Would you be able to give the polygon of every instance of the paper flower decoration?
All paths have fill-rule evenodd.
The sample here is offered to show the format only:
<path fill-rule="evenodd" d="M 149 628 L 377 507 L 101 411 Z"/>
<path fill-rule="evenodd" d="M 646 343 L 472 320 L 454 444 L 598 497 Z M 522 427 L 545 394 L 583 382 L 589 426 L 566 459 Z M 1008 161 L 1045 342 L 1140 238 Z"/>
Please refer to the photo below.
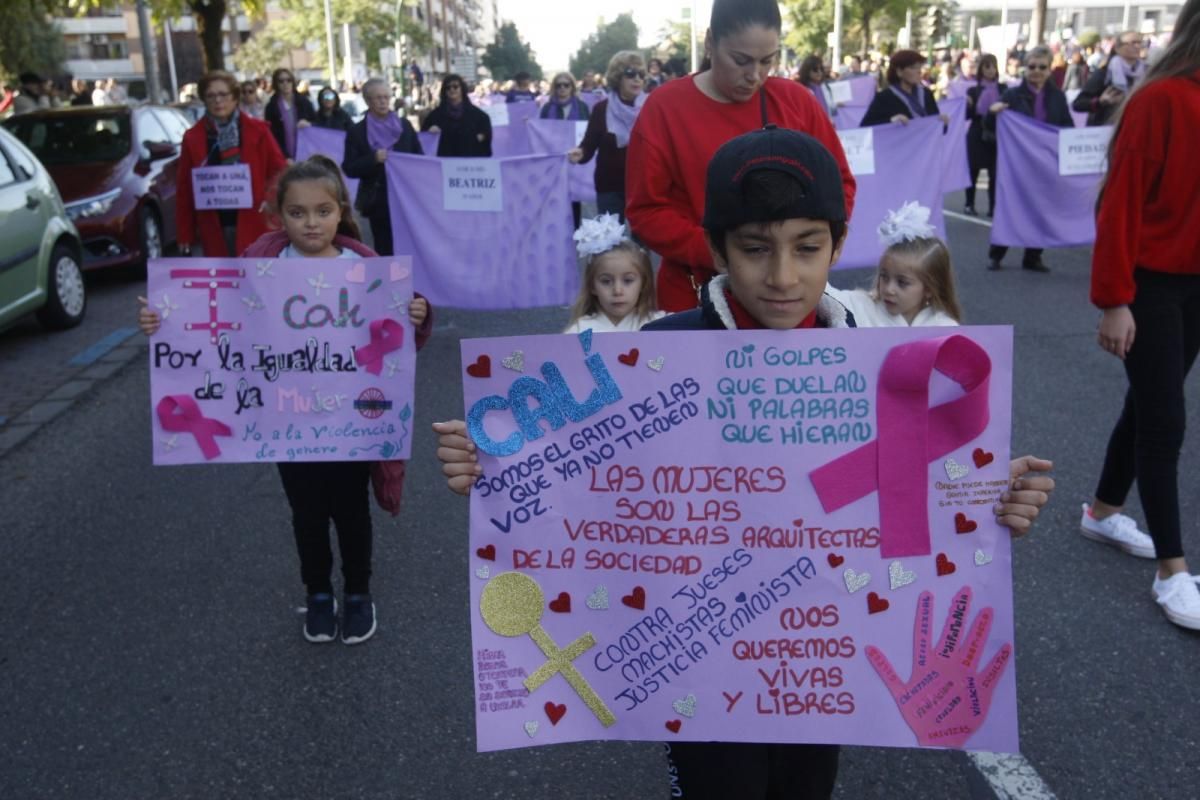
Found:
<path fill-rule="evenodd" d="M 625 227 L 618 216 L 610 213 L 606 213 L 593 218 L 583 220 L 579 228 L 573 235 L 579 257 L 591 257 L 611 250 L 619 244 L 626 238 Z"/>
<path fill-rule="evenodd" d="M 915 202 L 908 202 L 896 210 L 890 211 L 878 228 L 879 239 L 885 248 L 917 239 L 936 237 L 936 229 L 928 223 L 931 211 Z"/>

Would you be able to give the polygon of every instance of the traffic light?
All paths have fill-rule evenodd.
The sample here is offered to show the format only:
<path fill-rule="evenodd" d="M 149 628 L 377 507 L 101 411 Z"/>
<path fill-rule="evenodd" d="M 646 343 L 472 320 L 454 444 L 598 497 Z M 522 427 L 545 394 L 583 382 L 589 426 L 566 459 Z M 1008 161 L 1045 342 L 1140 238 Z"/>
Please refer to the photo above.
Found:
<path fill-rule="evenodd" d="M 923 28 L 924 40 L 927 45 L 932 47 L 944 44 L 948 33 L 948 22 L 945 10 L 940 3 L 934 3 L 928 6 L 925 16 Z"/>

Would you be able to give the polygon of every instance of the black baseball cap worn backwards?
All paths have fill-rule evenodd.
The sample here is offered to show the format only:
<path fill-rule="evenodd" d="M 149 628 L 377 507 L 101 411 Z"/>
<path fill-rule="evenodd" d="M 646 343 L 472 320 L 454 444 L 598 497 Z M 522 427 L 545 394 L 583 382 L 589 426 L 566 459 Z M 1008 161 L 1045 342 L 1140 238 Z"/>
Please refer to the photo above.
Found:
<path fill-rule="evenodd" d="M 745 224 L 781 221 L 785 219 L 802 218 L 840 222 L 846 222 L 845 201 L 841 174 L 836 161 L 827 148 L 816 139 L 799 131 L 778 128 L 771 123 L 762 129 L 741 135 L 725 143 L 716 153 L 708 165 L 703 227 L 710 230 L 731 230 Z M 791 175 L 799 186 L 787 203 L 746 196 L 742 183 L 748 175 L 759 170 L 779 171 Z"/>

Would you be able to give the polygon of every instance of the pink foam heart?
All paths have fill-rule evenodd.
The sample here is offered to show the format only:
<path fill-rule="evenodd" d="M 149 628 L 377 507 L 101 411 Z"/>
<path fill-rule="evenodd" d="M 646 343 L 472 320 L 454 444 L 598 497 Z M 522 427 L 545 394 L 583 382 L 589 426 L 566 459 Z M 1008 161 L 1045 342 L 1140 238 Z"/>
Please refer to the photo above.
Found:
<path fill-rule="evenodd" d="M 358 262 L 345 273 L 345 278 L 348 283 L 353 283 L 360 284 L 365 283 L 366 273 L 365 263 Z"/>
<path fill-rule="evenodd" d="M 409 277 L 411 273 L 409 267 L 398 262 L 392 262 L 390 265 L 390 280 L 393 282 L 403 280 Z"/>

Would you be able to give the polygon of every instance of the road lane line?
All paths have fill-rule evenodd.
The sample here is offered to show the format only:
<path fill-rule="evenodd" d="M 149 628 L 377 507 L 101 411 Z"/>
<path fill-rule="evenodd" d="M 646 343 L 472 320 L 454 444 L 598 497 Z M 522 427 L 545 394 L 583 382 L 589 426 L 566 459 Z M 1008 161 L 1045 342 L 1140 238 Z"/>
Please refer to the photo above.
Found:
<path fill-rule="evenodd" d="M 1042 779 L 1030 762 L 1019 754 L 1004 754 L 985 752 L 968 752 L 967 755 L 975 768 L 988 784 L 998 800 L 1056 800 L 1056 795 Z"/>
<path fill-rule="evenodd" d="M 992 227 L 992 223 L 983 219 L 943 209 L 943 215 L 959 220 L 968 222 L 987 227 Z"/>
<path fill-rule="evenodd" d="M 67 362 L 71 366 L 87 366 L 95 362 L 117 347 L 134 334 L 138 332 L 138 327 L 126 327 L 117 329 L 76 355 Z"/>

